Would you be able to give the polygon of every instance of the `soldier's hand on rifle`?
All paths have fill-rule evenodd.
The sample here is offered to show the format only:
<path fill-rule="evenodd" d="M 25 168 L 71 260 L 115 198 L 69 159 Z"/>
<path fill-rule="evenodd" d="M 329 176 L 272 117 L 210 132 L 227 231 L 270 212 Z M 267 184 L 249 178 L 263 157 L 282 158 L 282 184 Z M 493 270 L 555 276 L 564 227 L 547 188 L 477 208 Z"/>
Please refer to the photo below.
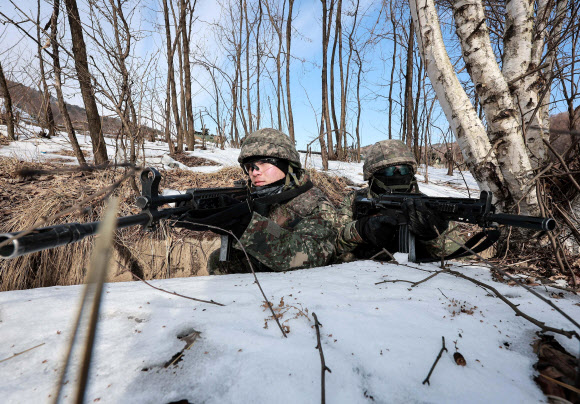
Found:
<path fill-rule="evenodd" d="M 358 233 L 365 241 L 378 247 L 386 247 L 393 241 L 397 228 L 397 223 L 394 218 L 387 216 L 365 216 L 356 221 L 355 226 Z"/>
<path fill-rule="evenodd" d="M 180 222 L 180 226 L 197 231 L 204 231 L 208 230 L 218 234 L 228 234 L 227 231 L 231 231 L 239 239 L 246 229 L 252 218 L 252 209 L 250 205 L 247 201 L 240 202 L 208 217 L 191 219 L 191 224 L 184 225 Z"/>
<path fill-rule="evenodd" d="M 409 220 L 408 225 L 411 232 L 420 240 L 431 240 L 436 238 L 448 228 L 449 222 L 443 219 L 433 211 L 427 207 L 423 200 L 419 199 L 407 199 L 403 205 L 403 209 Z"/>

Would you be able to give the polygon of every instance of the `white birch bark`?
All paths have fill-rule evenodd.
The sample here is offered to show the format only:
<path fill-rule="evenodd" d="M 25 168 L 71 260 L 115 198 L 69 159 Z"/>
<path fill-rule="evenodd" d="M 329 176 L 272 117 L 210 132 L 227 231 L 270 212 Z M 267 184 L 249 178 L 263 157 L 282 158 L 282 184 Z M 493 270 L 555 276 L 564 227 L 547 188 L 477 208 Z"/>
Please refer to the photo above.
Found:
<path fill-rule="evenodd" d="M 538 168 L 546 158 L 546 148 L 542 139 L 548 135 L 549 127 L 549 120 L 545 120 L 543 114 L 538 113 L 538 104 L 542 102 L 542 95 L 546 89 L 547 79 L 539 69 L 542 60 L 547 22 L 550 15 L 549 5 L 552 3 L 548 0 L 541 0 L 537 2 L 538 9 L 534 19 L 534 3 L 523 0 L 512 0 L 506 4 L 507 17 L 504 44 L 504 59 L 503 72 L 518 105 L 522 124 L 525 129 L 524 135 L 531 162 L 533 168 Z"/>
<path fill-rule="evenodd" d="M 555 41 L 559 40 L 562 30 L 562 26 L 567 8 L 568 2 L 567 0 L 559 0 L 556 9 L 556 20 L 554 23 L 554 29 L 548 41 L 548 51 L 546 57 L 546 66 L 543 70 L 544 76 L 548 78 L 552 73 L 555 61 L 556 51 Z M 549 129 L 549 105 L 548 101 L 551 95 L 549 86 L 543 100 L 541 103 L 539 114 L 541 118 Z M 544 37 L 542 37 L 542 45 L 544 45 Z M 544 31 L 545 33 L 546 22 L 544 22 Z M 544 135 L 547 137 L 550 135 L 546 134 Z M 545 14 L 549 15 L 549 11 Z"/>
<path fill-rule="evenodd" d="M 497 63 L 491 45 L 482 4 L 480 0 L 460 0 L 453 3 L 454 17 L 457 34 L 460 40 L 463 57 L 467 69 L 484 109 L 491 143 L 496 147 L 495 152 L 509 195 L 508 203 L 518 203 L 523 214 L 538 214 L 538 204 L 535 188 L 529 181 L 534 177 L 531 163 L 525 147 L 522 131 L 519 109 L 509 89 L 508 84 Z M 525 29 L 521 35 L 521 43 L 532 36 Z M 531 56 L 531 45 L 524 50 Z M 517 55 L 516 59 L 525 60 L 523 51 L 521 57 Z"/>
<path fill-rule="evenodd" d="M 431 82 L 435 90 L 440 104 L 455 135 L 468 167 L 482 190 L 491 190 L 496 197 L 504 198 L 500 185 L 503 179 L 484 127 L 468 97 L 461 85 L 454 70 L 445 47 L 435 6 L 433 0 L 411 0 L 410 4 L 417 40 L 425 66 Z"/>

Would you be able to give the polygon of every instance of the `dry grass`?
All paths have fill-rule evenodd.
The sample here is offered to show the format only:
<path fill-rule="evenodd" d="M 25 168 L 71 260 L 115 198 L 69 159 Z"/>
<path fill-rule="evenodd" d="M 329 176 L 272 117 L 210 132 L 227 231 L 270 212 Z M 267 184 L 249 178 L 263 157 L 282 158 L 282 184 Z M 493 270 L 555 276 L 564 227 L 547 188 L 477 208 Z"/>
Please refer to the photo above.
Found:
<path fill-rule="evenodd" d="M 44 217 L 48 217 L 73 206 L 79 201 L 112 184 L 125 173 L 122 169 L 85 173 L 62 173 L 22 179 L 17 172 L 24 167 L 47 170 L 65 167 L 58 163 L 26 163 L 14 159 L 0 158 L 0 171 L 4 173 L 0 178 L 0 232 L 10 232 L 34 227 Z M 153 232 L 145 232 L 138 226 L 117 231 L 115 251 L 113 255 L 113 267 L 109 269 L 109 281 L 128 281 L 133 279 L 131 272 L 145 279 L 154 279 L 206 275 L 207 256 L 219 246 L 219 239 L 212 233 L 191 232 L 185 229 L 170 229 L 165 224 Z M 60 285 L 80 284 L 84 281 L 93 243 L 90 237 L 81 242 L 9 260 L 0 260 L 0 291 Z M 164 172 L 160 188 L 184 190 L 190 188 L 225 187 L 232 186 L 234 180 L 246 178 L 239 167 L 228 167 L 215 173 L 207 174 L 176 170 Z M 314 183 L 326 193 L 334 203 L 338 203 L 346 192 L 347 180 L 312 171 L 310 175 Z M 90 206 L 83 206 L 82 212 L 67 216 L 46 225 L 74 222 L 100 221 L 104 206 L 101 200 Z M 140 213 L 134 205 L 135 195 L 127 181 L 113 193 L 120 198 L 120 216 Z"/>
<path fill-rule="evenodd" d="M 177 153 L 169 156 L 173 157 L 172 158 L 189 167 L 204 166 L 215 166 L 219 165 L 219 163 L 206 159 L 200 157 L 192 156 L 188 155 L 184 153 Z"/>
<path fill-rule="evenodd" d="M 5 146 L 10 144 L 11 142 L 12 141 L 8 139 L 8 137 L 0 135 L 0 146 Z"/>

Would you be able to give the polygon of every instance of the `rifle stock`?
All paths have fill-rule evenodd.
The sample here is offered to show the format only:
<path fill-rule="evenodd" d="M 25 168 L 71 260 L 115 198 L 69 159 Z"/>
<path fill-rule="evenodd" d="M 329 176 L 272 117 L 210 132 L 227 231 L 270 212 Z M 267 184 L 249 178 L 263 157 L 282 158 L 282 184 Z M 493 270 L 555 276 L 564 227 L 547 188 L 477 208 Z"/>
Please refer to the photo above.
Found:
<path fill-rule="evenodd" d="M 149 230 L 153 230 L 159 221 L 179 217 L 188 212 L 195 211 L 195 216 L 200 217 L 215 213 L 226 207 L 228 202 L 225 197 L 241 201 L 249 196 L 245 181 L 236 182 L 234 187 L 216 188 L 204 188 L 188 189 L 184 194 L 170 195 L 159 195 L 159 185 L 162 176 L 155 168 L 146 168 L 141 174 L 142 195 L 137 198 L 136 205 L 142 210 L 139 214 L 117 218 L 117 229 L 140 225 Z M 96 233 L 99 222 L 89 223 L 69 223 L 36 229 L 31 232 L 16 232 L 0 234 L 0 248 L 0 258 L 8 259 L 77 242 Z M 222 237 L 222 255 L 226 259 L 232 239 Z M 176 208 L 157 209 L 167 203 L 176 203 Z"/>

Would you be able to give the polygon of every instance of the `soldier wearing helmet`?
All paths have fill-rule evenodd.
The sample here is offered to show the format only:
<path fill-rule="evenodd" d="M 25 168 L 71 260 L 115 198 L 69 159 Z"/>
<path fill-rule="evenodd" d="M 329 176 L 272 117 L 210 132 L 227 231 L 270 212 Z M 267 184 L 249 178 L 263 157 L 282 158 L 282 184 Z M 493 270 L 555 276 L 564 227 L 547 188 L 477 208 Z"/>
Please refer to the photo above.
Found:
<path fill-rule="evenodd" d="M 363 165 L 363 172 L 364 178 L 368 183 L 368 187 L 351 193 L 341 204 L 338 211 L 338 220 L 340 224 L 340 228 L 336 244 L 337 254 L 341 254 L 340 260 L 346 261 L 356 258 L 369 258 L 384 248 L 393 253 L 398 251 L 398 224 L 395 217 L 387 215 L 367 216 L 355 220 L 353 211 L 355 196 L 362 195 L 372 198 L 386 192 L 400 192 L 404 193 L 419 192 L 418 185 L 415 176 L 417 165 L 414 155 L 408 147 L 400 140 L 385 140 L 376 143 L 370 148 Z M 435 247 L 437 243 L 432 241 L 447 229 L 448 223 L 429 212 L 427 207 L 421 204 L 421 201 L 409 200 L 404 207 L 409 218 L 409 229 L 415 236 L 418 241 L 417 246 L 418 258 L 424 258 L 428 256 L 437 256 L 438 252 Z"/>
<path fill-rule="evenodd" d="M 207 219 L 204 223 L 230 231 L 239 239 L 239 243 L 232 252 L 230 261 L 225 262 L 219 261 L 219 251 L 213 251 L 208 261 L 208 271 L 212 274 L 221 274 L 245 272 L 251 271 L 241 245 L 250 258 L 255 271 L 281 271 L 327 265 L 334 258 L 336 233 L 336 211 L 334 207 L 322 192 L 314 186 L 302 168 L 296 148 L 285 134 L 275 129 L 265 128 L 254 132 L 245 138 L 238 160 L 244 171 L 249 176 L 252 201 L 236 204 L 227 210 Z"/>

